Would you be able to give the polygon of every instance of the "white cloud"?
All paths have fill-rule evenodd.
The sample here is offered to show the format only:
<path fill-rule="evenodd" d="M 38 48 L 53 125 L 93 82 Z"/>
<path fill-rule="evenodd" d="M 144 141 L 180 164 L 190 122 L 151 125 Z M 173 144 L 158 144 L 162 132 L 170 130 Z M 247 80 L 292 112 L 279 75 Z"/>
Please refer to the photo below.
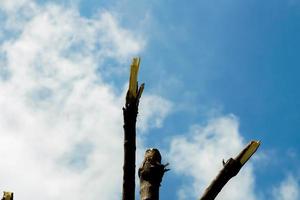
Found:
<path fill-rule="evenodd" d="M 170 112 L 171 112 L 172 104 L 171 102 L 159 96 L 155 95 L 145 95 L 141 100 L 140 106 L 140 110 L 139 114 L 140 116 L 138 119 L 138 128 L 143 132 L 144 132 L 150 128 L 158 128 L 162 127 L 163 121 Z"/>
<path fill-rule="evenodd" d="M 83 18 L 74 7 L 69 8 L 49 3 L 42 6 L 37 4 L 33 1 L 10 1 L 1 1 L 2 9 L 5 9 L 5 30 L 2 36 L 4 40 L 0 44 L 0 147 L 0 155 L 3 161 L 0 167 L 0 190 L 13 190 L 17 199 L 32 199 L 33 195 L 40 199 L 46 200 L 61 199 L 103 199 L 107 200 L 120 198 L 120 190 L 121 186 L 123 153 L 122 107 L 124 96 L 115 94 L 112 86 L 103 81 L 98 71 L 105 59 L 113 59 L 117 62 L 123 63 L 142 50 L 145 42 L 139 35 L 120 26 L 114 16 L 108 11 L 102 12 L 92 18 Z M 161 125 L 161 120 L 166 116 L 167 110 L 157 116 L 157 124 Z M 146 120 L 144 126 L 149 127 L 150 120 Z M 162 98 L 158 98 L 159 102 L 166 102 Z M 153 116 L 149 110 L 147 116 Z M 15 11 L 22 8 L 22 12 Z M 158 111 L 154 106 L 153 110 Z"/>
<path fill-rule="evenodd" d="M 25 4 L 30 2 L 30 0 L 1 0 L 0 3 L 0 7 L 2 10 L 9 11 L 14 11 L 19 8 L 23 6 Z"/>
<path fill-rule="evenodd" d="M 211 120 L 204 126 L 194 125 L 186 136 L 178 136 L 172 140 L 169 154 L 169 160 L 171 160 L 171 166 L 177 174 L 186 176 L 191 178 L 192 182 L 192 186 L 188 183 L 177 193 L 180 200 L 199 198 L 205 189 L 222 168 L 222 159 L 226 160 L 237 155 L 241 150 L 245 144 L 239 132 L 237 119 L 232 115 L 228 115 Z M 247 163 L 241 170 L 237 176 L 230 180 L 228 184 L 223 189 L 218 196 L 217 199 L 228 200 L 239 200 L 244 199 L 253 200 L 255 199 L 254 188 L 254 176 L 251 163 Z"/>
<path fill-rule="evenodd" d="M 288 176 L 287 176 L 285 180 L 282 181 L 278 187 L 273 189 L 273 199 L 278 200 L 298 200 L 300 197 L 300 191 L 299 180 L 294 176 L 290 175 Z"/>

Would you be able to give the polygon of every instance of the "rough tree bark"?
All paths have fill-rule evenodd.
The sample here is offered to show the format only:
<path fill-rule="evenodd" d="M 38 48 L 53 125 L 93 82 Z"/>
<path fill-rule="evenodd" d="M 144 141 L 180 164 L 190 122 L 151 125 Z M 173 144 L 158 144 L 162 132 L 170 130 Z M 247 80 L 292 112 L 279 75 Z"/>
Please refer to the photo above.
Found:
<path fill-rule="evenodd" d="M 236 158 L 230 158 L 225 164 L 223 160 L 223 168 L 205 191 L 200 200 L 214 200 L 219 193 L 228 181 L 233 177 L 237 175 L 240 170 L 243 166 L 250 158 L 256 151 L 260 144 L 260 142 L 258 141 L 251 141 L 240 153 Z"/>
<path fill-rule="evenodd" d="M 166 169 L 167 164 L 165 165 L 161 164 L 161 155 L 158 149 L 147 149 L 145 153 L 144 160 L 140 168 L 139 169 L 138 173 L 140 180 L 140 192 L 141 200 L 159 200 L 159 189 L 164 173 L 170 169 Z"/>
<path fill-rule="evenodd" d="M 122 200 L 135 200 L 135 178 L 136 146 L 136 121 L 138 110 L 139 100 L 142 94 L 144 87 L 143 83 L 139 88 L 138 85 L 137 78 L 138 74 L 140 59 L 138 58 L 134 58 L 131 65 L 130 77 L 129 84 L 129 88 L 127 92 L 126 99 L 125 107 L 123 107 L 124 129 L 124 156 L 123 177 Z"/>

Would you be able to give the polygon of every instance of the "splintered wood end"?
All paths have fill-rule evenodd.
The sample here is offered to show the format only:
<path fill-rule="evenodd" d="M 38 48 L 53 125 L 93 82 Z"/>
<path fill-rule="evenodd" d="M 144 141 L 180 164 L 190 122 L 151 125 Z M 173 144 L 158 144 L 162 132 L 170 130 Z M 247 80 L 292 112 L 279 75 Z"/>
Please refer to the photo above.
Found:
<path fill-rule="evenodd" d="M 138 90 L 137 86 L 138 88 L 138 83 L 137 81 L 139 68 L 140 62 L 140 58 L 133 58 L 133 60 L 131 66 L 130 73 L 129 86 L 129 90 L 128 90 L 130 95 L 135 98 L 137 97 Z"/>

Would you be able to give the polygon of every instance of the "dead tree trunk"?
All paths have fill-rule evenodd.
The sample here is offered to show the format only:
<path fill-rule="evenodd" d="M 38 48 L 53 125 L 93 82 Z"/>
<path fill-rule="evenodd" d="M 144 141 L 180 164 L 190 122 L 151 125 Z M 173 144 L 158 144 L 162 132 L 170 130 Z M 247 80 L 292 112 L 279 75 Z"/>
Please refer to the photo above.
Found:
<path fill-rule="evenodd" d="M 140 180 L 140 192 L 141 200 L 159 200 L 159 189 L 164 173 L 170 169 L 166 169 L 167 164 L 165 165 L 161 164 L 161 157 L 160 152 L 156 149 L 147 149 L 145 153 L 144 161 L 139 169 L 138 173 Z"/>
<path fill-rule="evenodd" d="M 240 170 L 243 166 L 256 151 L 260 144 L 260 142 L 256 141 L 252 141 L 245 147 L 235 159 L 231 158 L 225 163 L 223 162 L 224 167 L 223 168 L 205 191 L 203 195 L 200 199 L 201 200 L 214 200 L 219 193 L 228 181 L 233 177 L 237 175 Z"/>
<path fill-rule="evenodd" d="M 124 127 L 123 125 L 124 131 L 124 160 L 123 173 L 123 177 L 122 200 L 135 200 L 135 168 L 136 154 L 135 156 L 136 150 L 136 121 L 138 110 L 139 100 L 143 91 L 144 83 L 138 88 L 137 78 L 140 60 L 139 58 L 134 58 L 131 67 L 129 84 L 129 88 L 126 97 L 126 101 L 124 109 L 123 107 Z"/>

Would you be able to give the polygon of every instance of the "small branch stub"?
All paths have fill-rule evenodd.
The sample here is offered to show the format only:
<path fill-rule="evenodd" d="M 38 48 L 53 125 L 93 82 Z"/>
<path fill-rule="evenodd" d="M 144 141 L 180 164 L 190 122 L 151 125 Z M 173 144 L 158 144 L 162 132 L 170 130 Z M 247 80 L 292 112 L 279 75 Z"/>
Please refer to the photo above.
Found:
<path fill-rule="evenodd" d="M 231 158 L 225 163 L 223 160 L 223 168 L 205 191 L 200 200 L 214 200 L 219 193 L 228 181 L 233 177 L 237 175 L 240 170 L 243 166 L 250 158 L 256 151 L 260 145 L 260 141 L 251 141 L 239 154 L 235 159 Z"/>
<path fill-rule="evenodd" d="M 145 153 L 144 160 L 140 168 L 139 169 L 138 173 L 140 180 L 140 192 L 141 200 L 159 200 L 159 189 L 164 173 L 170 169 L 166 169 L 167 164 L 163 165 L 162 163 L 161 165 L 161 157 L 160 152 L 156 149 L 147 149 Z"/>
<path fill-rule="evenodd" d="M 13 200 L 13 192 L 9 192 L 5 191 L 3 192 L 3 196 L 1 200 Z"/>

